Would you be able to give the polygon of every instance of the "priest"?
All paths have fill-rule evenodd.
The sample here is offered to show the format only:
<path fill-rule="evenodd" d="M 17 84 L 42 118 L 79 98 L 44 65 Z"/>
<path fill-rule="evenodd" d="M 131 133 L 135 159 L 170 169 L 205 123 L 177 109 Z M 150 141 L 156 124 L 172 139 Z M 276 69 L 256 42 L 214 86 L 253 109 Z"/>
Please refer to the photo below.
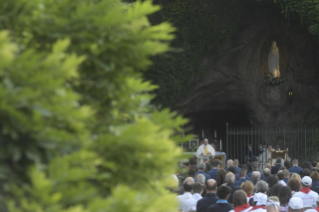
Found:
<path fill-rule="evenodd" d="M 196 154 L 196 157 L 201 160 L 199 161 L 201 162 L 203 154 L 204 155 L 206 155 L 214 157 L 215 155 L 215 151 L 213 147 L 209 144 L 208 145 L 208 140 L 206 137 L 204 140 L 204 143 L 198 147 Z"/>
<path fill-rule="evenodd" d="M 266 151 L 262 152 L 258 157 L 259 164 L 260 163 L 270 163 L 271 157 L 272 145 L 269 144 Z"/>

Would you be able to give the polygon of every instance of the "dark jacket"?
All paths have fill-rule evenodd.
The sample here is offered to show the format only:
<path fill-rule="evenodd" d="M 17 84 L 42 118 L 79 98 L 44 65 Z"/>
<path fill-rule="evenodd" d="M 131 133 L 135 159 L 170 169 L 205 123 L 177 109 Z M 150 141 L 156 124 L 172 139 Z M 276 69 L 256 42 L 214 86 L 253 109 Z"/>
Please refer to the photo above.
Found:
<path fill-rule="evenodd" d="M 235 192 L 236 191 L 241 189 L 241 188 L 233 183 L 228 183 L 227 186 L 228 186 L 232 189 L 231 192 L 230 196 L 228 200 L 229 203 L 233 204 L 233 195 Z"/>
<path fill-rule="evenodd" d="M 261 179 L 263 177 L 263 173 L 258 170 L 252 170 L 251 172 L 247 174 L 251 179 L 251 176 L 254 171 L 258 171 L 260 174 Z"/>
<path fill-rule="evenodd" d="M 236 166 L 234 167 L 235 169 L 235 174 L 238 174 L 240 169 L 240 168 Z"/>
<path fill-rule="evenodd" d="M 217 181 L 217 177 L 218 169 L 217 168 L 213 168 L 213 169 L 207 172 L 207 174 L 209 174 L 211 179 L 213 179 Z"/>
<path fill-rule="evenodd" d="M 203 174 L 205 177 L 205 182 L 210 179 L 211 179 L 210 175 L 201 170 L 200 170 L 194 174 L 197 176 L 199 174 Z"/>
<path fill-rule="evenodd" d="M 289 170 L 289 172 L 294 173 L 300 174 L 299 173 L 304 169 L 298 166 L 293 166 L 287 170 Z"/>
<path fill-rule="evenodd" d="M 213 205 L 212 205 L 208 208 L 208 212 L 228 212 L 232 210 L 232 205 L 228 203 L 217 203 Z"/>
<path fill-rule="evenodd" d="M 264 181 L 267 182 L 268 176 L 267 177 L 263 177 L 260 179 Z"/>
<path fill-rule="evenodd" d="M 279 170 L 279 168 L 283 165 L 279 164 L 274 165 L 276 166 L 272 166 L 271 170 L 271 174 L 272 174 L 276 175 Z"/>
<path fill-rule="evenodd" d="M 240 179 L 238 175 L 239 174 L 235 174 L 236 181 Z M 246 175 L 245 179 L 247 180 L 251 180 L 251 178 L 250 177 Z"/>
<path fill-rule="evenodd" d="M 290 178 L 284 178 L 283 181 L 287 184 Z"/>
<path fill-rule="evenodd" d="M 312 190 L 314 190 L 312 189 L 316 187 L 319 186 L 319 181 L 317 180 L 313 180 L 312 182 L 312 186 L 309 188 Z"/>
<path fill-rule="evenodd" d="M 241 186 L 241 184 L 247 181 L 246 179 L 242 178 L 238 179 L 240 180 L 236 180 L 236 183 L 235 181 L 234 185 Z"/>
<path fill-rule="evenodd" d="M 217 195 L 214 193 L 209 193 L 205 195 L 206 196 L 199 200 L 198 201 L 196 207 L 196 212 L 207 212 L 207 211 L 209 207 L 210 206 L 216 203 L 218 199 Z"/>

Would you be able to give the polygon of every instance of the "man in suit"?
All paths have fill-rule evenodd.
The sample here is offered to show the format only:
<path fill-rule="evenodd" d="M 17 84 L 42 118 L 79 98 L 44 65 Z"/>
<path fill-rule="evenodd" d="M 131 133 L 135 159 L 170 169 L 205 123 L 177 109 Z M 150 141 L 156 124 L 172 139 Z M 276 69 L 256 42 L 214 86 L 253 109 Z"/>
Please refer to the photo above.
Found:
<path fill-rule="evenodd" d="M 246 174 L 245 179 L 247 180 L 251 180 L 251 178 L 247 176 L 247 165 L 243 164 L 241 168 L 242 169 L 244 169 L 246 173 L 245 176 Z M 235 174 L 236 181 L 238 181 L 240 178 L 238 174 Z"/>
<path fill-rule="evenodd" d="M 232 205 L 227 202 L 227 201 L 229 198 L 231 192 L 231 188 L 227 186 L 220 186 L 217 191 L 217 195 L 219 199 L 216 203 L 217 204 L 212 205 L 208 208 L 208 212 L 229 212 L 231 209 L 232 211 Z"/>
<path fill-rule="evenodd" d="M 226 170 L 227 171 L 230 166 L 234 166 L 233 163 L 234 163 L 232 159 L 231 159 L 227 160 L 225 171 Z"/>
<path fill-rule="evenodd" d="M 210 180 L 211 179 L 217 180 L 217 175 L 219 167 L 220 169 L 220 165 L 219 161 L 211 161 L 212 168 L 213 169 L 206 173 L 210 176 Z"/>
<path fill-rule="evenodd" d="M 242 169 L 240 169 L 238 174 L 239 178 L 240 179 L 235 181 L 237 182 L 233 183 L 238 186 L 241 186 L 242 183 L 247 181 L 245 177 L 246 177 L 246 170 Z"/>
<path fill-rule="evenodd" d="M 258 166 L 257 162 L 254 162 L 251 164 L 252 170 L 253 171 L 247 174 L 251 179 L 251 176 L 254 171 L 258 171 L 260 173 L 260 177 L 263 177 L 263 174 L 258 170 Z"/>
<path fill-rule="evenodd" d="M 199 212 L 207 212 L 209 206 L 214 204 L 217 202 L 218 198 L 216 194 L 217 188 L 217 182 L 213 179 L 211 179 L 206 182 L 205 187 L 207 193 L 206 194 L 202 199 L 198 200 L 196 207 L 196 211 Z"/>
<path fill-rule="evenodd" d="M 271 173 L 271 170 L 268 168 L 264 168 L 263 171 L 263 176 L 265 176 L 260 179 L 264 181 L 267 182 L 267 180 Z"/>
<path fill-rule="evenodd" d="M 209 180 L 211 178 L 210 175 L 204 172 L 205 168 L 206 168 L 206 164 L 204 163 L 199 163 L 198 168 L 198 170 L 195 174 L 196 177 L 198 174 L 203 174 L 205 177 L 205 181 Z"/>
<path fill-rule="evenodd" d="M 225 177 L 226 183 L 227 183 L 226 185 L 231 188 L 232 192 L 231 190 L 231 194 L 228 200 L 229 203 L 233 204 L 233 195 L 235 192 L 236 191 L 241 189 L 240 187 L 234 184 L 235 182 L 235 177 L 233 173 L 232 172 L 228 172 Z"/>
<path fill-rule="evenodd" d="M 274 166 L 272 166 L 271 173 L 272 174 L 276 175 L 277 174 L 279 170 L 282 165 L 281 164 L 281 158 L 277 158 L 276 161 L 276 165 Z"/>
<path fill-rule="evenodd" d="M 234 174 L 238 174 L 240 169 L 239 166 L 238 168 L 239 163 L 238 159 L 235 159 L 233 162 L 233 167 L 234 165 L 235 171 L 236 173 Z"/>
<path fill-rule="evenodd" d="M 297 159 L 293 159 L 292 164 L 293 166 L 287 170 L 289 170 L 289 172 L 294 173 L 300 174 L 300 173 L 303 169 L 302 168 L 298 166 L 298 160 Z"/>

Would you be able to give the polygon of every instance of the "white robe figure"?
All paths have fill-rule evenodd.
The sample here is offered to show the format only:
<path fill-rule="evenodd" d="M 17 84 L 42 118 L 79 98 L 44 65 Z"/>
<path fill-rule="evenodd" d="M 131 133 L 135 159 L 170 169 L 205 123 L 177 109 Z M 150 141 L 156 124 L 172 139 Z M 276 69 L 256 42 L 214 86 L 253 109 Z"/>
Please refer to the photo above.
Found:
<path fill-rule="evenodd" d="M 215 150 L 210 144 L 204 145 L 206 144 L 203 144 L 199 146 L 196 153 L 196 157 L 201 160 L 199 161 L 202 162 L 202 158 L 201 156 L 203 152 L 203 156 L 204 155 L 210 155 L 214 157 L 215 155 Z M 207 154 L 206 154 L 205 148 L 207 148 Z M 210 151 L 210 154 L 208 154 L 209 153 Z"/>
<path fill-rule="evenodd" d="M 269 54 L 268 58 L 269 72 L 275 77 L 280 77 L 279 64 L 279 50 L 276 44 L 276 41 L 273 41 L 272 44 Z"/>
<path fill-rule="evenodd" d="M 270 163 L 271 155 L 271 150 L 270 152 L 267 148 L 267 150 L 263 152 L 263 153 L 258 156 L 258 159 L 259 163 Z"/>

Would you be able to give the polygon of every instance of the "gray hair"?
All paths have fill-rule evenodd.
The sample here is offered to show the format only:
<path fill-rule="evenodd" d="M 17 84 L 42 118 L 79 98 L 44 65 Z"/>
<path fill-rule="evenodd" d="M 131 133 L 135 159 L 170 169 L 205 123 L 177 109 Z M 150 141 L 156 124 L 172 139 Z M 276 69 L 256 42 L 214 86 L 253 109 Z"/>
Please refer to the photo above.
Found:
<path fill-rule="evenodd" d="M 199 163 L 198 165 L 198 169 L 201 170 L 205 170 L 206 166 L 206 164 L 204 163 Z"/>
<path fill-rule="evenodd" d="M 254 171 L 251 176 L 252 181 L 256 181 L 260 180 L 260 172 L 256 171 Z"/>
<path fill-rule="evenodd" d="M 233 166 L 233 161 L 234 160 L 231 159 L 227 160 L 227 166 Z"/>
<path fill-rule="evenodd" d="M 238 159 L 235 159 L 233 162 L 234 167 L 235 166 L 238 166 L 239 162 Z"/>
<path fill-rule="evenodd" d="M 264 168 L 263 171 L 264 176 L 268 177 L 269 175 L 270 177 L 271 172 L 269 168 Z"/>
<path fill-rule="evenodd" d="M 267 182 L 261 180 L 260 182 L 259 180 L 255 186 L 256 193 L 260 192 L 263 193 L 267 191 L 268 191 L 268 183 L 265 183 Z"/>
<path fill-rule="evenodd" d="M 205 176 L 202 174 L 198 174 L 196 177 L 196 181 L 203 185 L 205 184 Z"/>
<path fill-rule="evenodd" d="M 184 179 L 186 180 L 183 181 L 183 184 L 190 182 L 188 183 L 194 183 L 194 179 L 192 177 L 188 177 Z"/>
<path fill-rule="evenodd" d="M 225 177 L 226 183 L 234 183 L 235 181 L 235 176 L 232 172 L 228 172 L 230 173 L 227 173 Z"/>
<path fill-rule="evenodd" d="M 271 169 L 271 166 L 268 162 L 265 166 L 265 168 L 267 168 Z"/>

